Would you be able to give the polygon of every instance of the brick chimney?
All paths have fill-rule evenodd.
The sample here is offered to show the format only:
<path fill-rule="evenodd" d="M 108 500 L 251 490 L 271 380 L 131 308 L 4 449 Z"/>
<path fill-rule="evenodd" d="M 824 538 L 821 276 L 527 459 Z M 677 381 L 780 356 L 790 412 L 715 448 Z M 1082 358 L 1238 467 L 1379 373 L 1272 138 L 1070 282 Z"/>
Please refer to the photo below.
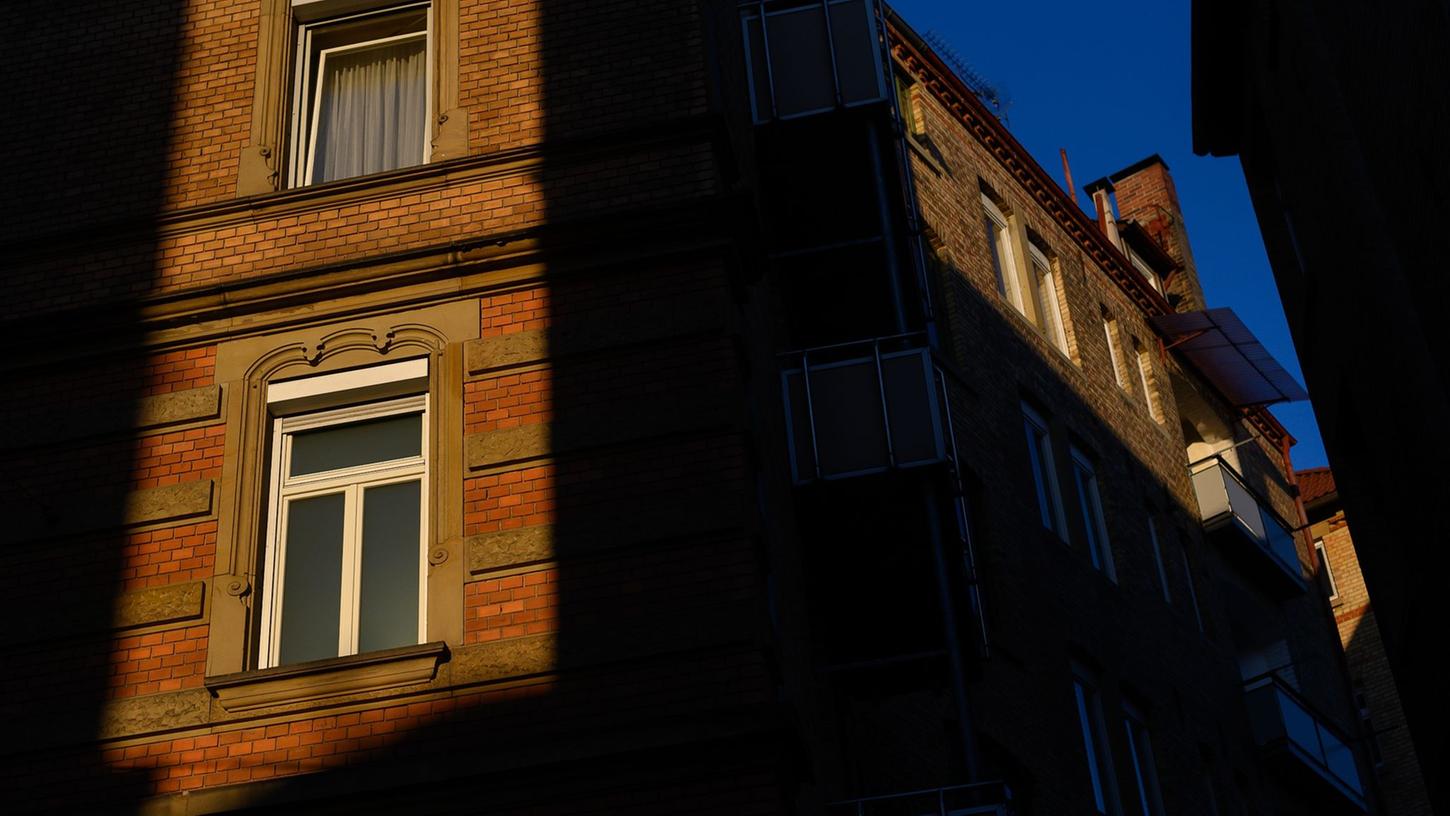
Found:
<path fill-rule="evenodd" d="M 1160 156 L 1154 154 L 1110 176 L 1116 198 L 1119 221 L 1135 221 L 1179 266 L 1168 281 L 1167 291 L 1179 312 L 1205 309 L 1205 301 L 1187 236 L 1187 231 L 1173 180 L 1166 164 Z"/>

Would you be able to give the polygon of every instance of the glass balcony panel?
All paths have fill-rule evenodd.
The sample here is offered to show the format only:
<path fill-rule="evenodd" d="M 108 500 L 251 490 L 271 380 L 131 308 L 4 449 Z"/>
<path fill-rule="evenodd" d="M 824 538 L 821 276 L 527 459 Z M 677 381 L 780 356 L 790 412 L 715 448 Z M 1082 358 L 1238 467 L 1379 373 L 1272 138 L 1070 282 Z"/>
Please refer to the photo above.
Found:
<path fill-rule="evenodd" d="M 800 482 L 878 472 L 895 467 L 907 467 L 938 462 L 946 456 L 935 375 L 929 352 L 921 348 L 880 354 L 879 374 L 876 355 L 855 357 L 855 349 L 872 350 L 872 341 L 847 347 L 850 358 L 818 363 L 815 352 L 804 355 L 810 361 L 808 381 L 804 368 L 793 368 L 783 373 L 795 479 Z"/>
<path fill-rule="evenodd" d="M 1319 724 L 1312 715 L 1284 692 L 1278 691 L 1278 702 L 1286 736 L 1303 750 L 1316 758 L 1321 757 L 1322 753 L 1319 741 Z"/>
<path fill-rule="evenodd" d="M 1215 464 L 1193 474 L 1193 484 L 1199 503 L 1201 516 L 1204 520 L 1214 518 L 1231 511 L 1223 473 L 1220 467 Z"/>
<path fill-rule="evenodd" d="M 879 66 L 879 47 L 875 39 L 870 6 L 863 0 L 847 0 L 847 2 L 832 2 L 829 8 L 842 102 L 847 105 L 876 100 L 883 96 Z"/>
<path fill-rule="evenodd" d="M 1261 508 L 1251 493 L 1236 479 L 1231 476 L 1225 468 L 1219 467 L 1219 471 L 1223 480 L 1230 507 L 1236 521 L 1257 543 L 1264 544 L 1267 540 Z"/>
<path fill-rule="evenodd" d="M 831 61 L 831 50 L 824 15 L 818 5 L 766 15 L 777 115 L 783 117 L 830 109 L 835 106 L 835 92 Z"/>
<path fill-rule="evenodd" d="M 883 356 L 881 364 L 888 405 L 891 413 L 891 434 L 895 458 L 898 465 L 907 465 L 937 461 L 943 455 L 940 423 L 932 420 L 935 413 L 936 395 L 929 358 L 924 350 Z"/>
<path fill-rule="evenodd" d="M 834 110 L 838 104 L 851 105 L 875 101 L 885 97 L 880 47 L 877 41 L 873 5 L 865 0 L 835 0 L 829 4 L 829 23 L 824 2 L 767 3 L 763 24 L 758 5 L 743 9 L 743 25 L 754 96 L 754 115 L 757 122 Z"/>
<path fill-rule="evenodd" d="M 1302 574 L 1296 545 L 1292 533 L 1266 512 L 1264 516 L 1263 523 L 1267 538 L 1267 546 L 1271 554 L 1293 573 Z"/>
<path fill-rule="evenodd" d="M 1353 752 L 1348 746 L 1331 732 L 1321 728 L 1321 736 L 1323 743 L 1326 763 L 1333 774 L 1350 787 L 1356 791 L 1361 791 L 1362 789 Z"/>

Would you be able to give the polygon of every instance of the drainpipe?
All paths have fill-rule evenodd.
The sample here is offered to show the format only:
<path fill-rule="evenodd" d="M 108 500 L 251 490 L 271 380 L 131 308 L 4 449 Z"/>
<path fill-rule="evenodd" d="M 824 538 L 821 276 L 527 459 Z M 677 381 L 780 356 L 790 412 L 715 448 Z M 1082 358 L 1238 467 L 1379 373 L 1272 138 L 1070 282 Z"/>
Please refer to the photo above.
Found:
<path fill-rule="evenodd" d="M 867 125 L 868 147 L 870 151 L 873 176 L 877 193 L 878 216 L 883 238 L 883 248 L 885 252 L 896 334 L 905 334 L 908 330 L 908 322 L 906 318 L 904 297 L 901 287 L 896 237 L 892 222 L 885 180 L 885 172 L 880 153 L 880 142 L 874 122 Z"/>

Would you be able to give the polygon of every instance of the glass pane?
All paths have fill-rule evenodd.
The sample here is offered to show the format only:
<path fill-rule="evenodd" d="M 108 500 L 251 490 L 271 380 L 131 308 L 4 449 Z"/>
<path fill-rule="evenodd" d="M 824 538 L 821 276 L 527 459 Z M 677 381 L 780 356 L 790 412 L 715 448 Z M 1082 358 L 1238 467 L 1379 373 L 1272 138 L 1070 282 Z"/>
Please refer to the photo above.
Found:
<path fill-rule="evenodd" d="M 870 10 L 862 0 L 850 0 L 842 3 L 831 3 L 829 7 L 842 100 L 846 105 L 879 99 L 884 93 L 880 86 L 878 69 L 881 61 L 880 48 L 874 36 L 874 27 L 869 16 Z"/>
<path fill-rule="evenodd" d="M 316 183 L 416 165 L 423 161 L 423 146 L 426 133 L 426 39 L 422 37 L 323 55 L 316 115 L 317 127 L 312 182 Z"/>
<path fill-rule="evenodd" d="M 363 495 L 363 515 L 358 650 L 364 652 L 415 644 L 418 640 L 420 545 L 420 481 L 410 481 L 365 489 Z"/>
<path fill-rule="evenodd" d="M 1095 739 L 1096 734 L 1090 716 L 1086 691 L 1080 683 L 1074 683 L 1074 687 L 1084 746 L 1084 755 L 1087 761 L 1095 804 L 1098 812 L 1107 813 L 1106 802 L 1097 757 L 1098 748 Z"/>
<path fill-rule="evenodd" d="M 283 555 L 284 582 L 278 666 L 338 656 L 338 649 L 345 496 L 339 493 L 288 502 Z"/>
<path fill-rule="evenodd" d="M 302 432 L 292 433 L 292 449 L 289 476 L 296 476 L 376 462 L 419 456 L 421 452 L 421 414 L 414 413 Z"/>
<path fill-rule="evenodd" d="M 832 108 L 835 104 L 835 91 L 830 52 L 824 16 L 819 5 L 802 9 L 770 14 L 767 18 L 767 29 L 775 90 L 777 94 L 777 114 L 784 116 Z"/>

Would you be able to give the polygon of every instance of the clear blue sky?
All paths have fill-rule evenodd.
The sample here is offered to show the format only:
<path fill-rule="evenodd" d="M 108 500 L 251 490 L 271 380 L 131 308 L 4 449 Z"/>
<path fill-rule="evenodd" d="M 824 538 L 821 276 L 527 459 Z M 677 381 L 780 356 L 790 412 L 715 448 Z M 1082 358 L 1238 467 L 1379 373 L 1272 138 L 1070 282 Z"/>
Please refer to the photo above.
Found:
<path fill-rule="evenodd" d="M 1155 152 L 1165 159 L 1175 180 L 1200 277 L 1210 306 L 1230 306 L 1301 384 L 1303 379 L 1238 161 L 1194 156 L 1191 141 L 1189 1 L 1156 3 L 1110 0 L 1103 2 L 988 3 L 958 0 L 889 0 L 918 33 L 936 32 L 980 75 L 1010 100 L 1006 113 L 1009 128 L 1059 184 L 1063 184 L 1059 147 L 1067 150 L 1081 204 L 1083 184 L 1117 171 Z M 1308 401 L 1274 406 L 1273 411 L 1298 441 L 1291 454 L 1297 469 L 1328 464 Z"/>

